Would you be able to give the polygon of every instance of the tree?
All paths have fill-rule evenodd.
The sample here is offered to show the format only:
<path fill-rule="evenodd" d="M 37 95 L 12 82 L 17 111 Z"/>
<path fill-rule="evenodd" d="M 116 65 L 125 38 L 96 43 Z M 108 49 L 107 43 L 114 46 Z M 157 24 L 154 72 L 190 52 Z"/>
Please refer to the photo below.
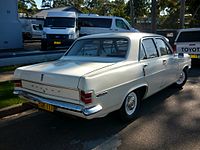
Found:
<path fill-rule="evenodd" d="M 180 17 L 180 3 L 179 1 L 169 0 L 161 0 L 159 1 L 158 2 L 157 7 L 159 19 L 158 27 L 161 28 L 179 28 L 179 24 L 178 22 L 180 21 L 178 21 Z"/>
<path fill-rule="evenodd" d="M 69 6 L 73 6 L 77 8 L 77 9 L 81 9 L 81 7 L 84 3 L 84 0 L 54 0 L 53 5 L 54 8 L 63 7 Z"/>
<path fill-rule="evenodd" d="M 160 0 L 158 3 L 159 14 L 161 12 L 165 12 L 165 15 L 160 16 L 160 22 L 159 24 L 161 28 L 179 28 L 180 9 L 180 1 L 168 0 Z M 189 1 L 186 0 L 185 5 L 186 5 L 185 16 L 185 23 L 186 27 L 199 27 L 200 25 L 200 5 L 199 0 L 195 0 Z"/>
<path fill-rule="evenodd" d="M 191 14 L 191 16 L 189 16 L 190 22 L 189 27 L 199 27 L 200 25 L 200 5 L 199 0 L 193 0 L 191 1 L 186 1 L 186 9 L 187 7 L 186 12 L 187 14 Z M 187 17 L 186 19 L 188 19 Z"/>
<path fill-rule="evenodd" d="M 133 16 L 135 21 L 139 18 L 146 16 L 150 14 L 150 2 L 147 0 L 129 0 L 126 5 L 125 10 L 126 16 L 130 16 L 131 16 L 131 8 L 134 12 Z M 130 20 L 132 19 L 129 17 L 129 21 Z"/>
<path fill-rule="evenodd" d="M 91 13 L 102 15 L 108 15 L 110 14 L 110 10 L 112 6 L 111 7 L 111 2 L 108 0 L 86 0 L 85 2 L 85 6 L 86 6 L 90 14 Z"/>
<path fill-rule="evenodd" d="M 19 13 L 23 13 L 27 15 L 25 16 L 29 16 L 32 15 L 38 10 L 37 7 L 37 6 L 34 0 L 19 0 L 18 3 L 18 11 Z"/>
<path fill-rule="evenodd" d="M 124 0 L 114 0 L 116 1 L 112 1 L 111 4 L 110 14 L 114 16 L 119 16 L 125 18 L 127 18 L 126 9 L 126 5 Z"/>

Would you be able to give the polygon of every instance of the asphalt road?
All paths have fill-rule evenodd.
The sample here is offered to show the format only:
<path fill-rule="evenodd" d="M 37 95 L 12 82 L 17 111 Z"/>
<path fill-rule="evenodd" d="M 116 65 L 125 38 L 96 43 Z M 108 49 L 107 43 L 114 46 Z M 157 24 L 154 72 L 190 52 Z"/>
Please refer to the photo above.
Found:
<path fill-rule="evenodd" d="M 72 117 L 58 113 L 53 114 L 46 112 L 37 111 L 26 116 L 0 121 L 0 150 L 74 150 L 79 149 L 84 150 L 91 149 L 100 150 L 121 149 L 125 150 L 148 149 L 164 149 L 195 150 L 200 149 L 200 91 L 199 93 L 200 85 L 200 67 L 194 67 L 190 72 L 188 81 L 183 89 L 179 90 L 171 86 L 147 99 L 142 102 L 141 112 L 138 118 L 134 121 L 128 124 L 121 122 L 120 121 L 115 113 L 111 114 L 104 118 L 91 120 L 90 121 Z"/>

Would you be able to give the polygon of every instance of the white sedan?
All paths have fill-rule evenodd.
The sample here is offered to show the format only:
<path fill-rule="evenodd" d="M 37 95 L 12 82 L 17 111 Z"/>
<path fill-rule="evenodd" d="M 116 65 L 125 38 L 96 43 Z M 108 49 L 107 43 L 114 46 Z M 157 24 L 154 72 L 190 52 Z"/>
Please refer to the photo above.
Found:
<path fill-rule="evenodd" d="M 191 65 L 191 60 L 188 54 L 180 55 L 174 54 L 170 46 L 165 38 L 159 35 L 143 33 L 110 33 L 106 34 L 99 34 L 83 37 L 76 40 L 69 50 L 57 61 L 43 63 L 17 68 L 14 74 L 15 82 L 15 86 L 14 93 L 32 102 L 37 104 L 39 108 L 53 112 L 54 111 L 58 111 L 88 119 L 102 117 L 117 109 L 122 119 L 128 121 L 135 118 L 140 108 L 140 104 L 141 100 L 146 98 L 168 86 L 174 84 L 179 87 L 182 87 L 185 83 L 187 79 L 187 72 Z"/>

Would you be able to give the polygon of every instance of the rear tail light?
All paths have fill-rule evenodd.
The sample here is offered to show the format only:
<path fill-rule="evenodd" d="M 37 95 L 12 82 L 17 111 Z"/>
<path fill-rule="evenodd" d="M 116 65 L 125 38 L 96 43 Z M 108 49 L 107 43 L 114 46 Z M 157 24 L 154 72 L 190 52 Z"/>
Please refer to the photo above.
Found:
<path fill-rule="evenodd" d="M 86 92 L 84 91 L 80 91 L 80 100 L 86 104 L 92 103 L 92 91 Z"/>
<path fill-rule="evenodd" d="M 14 80 L 14 86 L 17 87 L 22 87 L 22 81 L 20 80 Z"/>

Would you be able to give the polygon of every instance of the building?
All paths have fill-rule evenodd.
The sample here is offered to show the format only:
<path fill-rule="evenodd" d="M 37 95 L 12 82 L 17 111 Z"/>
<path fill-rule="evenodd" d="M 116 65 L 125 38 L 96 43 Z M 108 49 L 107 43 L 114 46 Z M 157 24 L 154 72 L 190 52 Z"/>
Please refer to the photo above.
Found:
<path fill-rule="evenodd" d="M 82 12 L 73 6 L 68 6 L 68 7 L 54 8 L 44 9 L 32 16 L 35 18 L 46 18 L 48 12 L 52 12 L 63 11 L 72 11 L 78 13 L 76 14 L 81 13 L 82 13 Z"/>

